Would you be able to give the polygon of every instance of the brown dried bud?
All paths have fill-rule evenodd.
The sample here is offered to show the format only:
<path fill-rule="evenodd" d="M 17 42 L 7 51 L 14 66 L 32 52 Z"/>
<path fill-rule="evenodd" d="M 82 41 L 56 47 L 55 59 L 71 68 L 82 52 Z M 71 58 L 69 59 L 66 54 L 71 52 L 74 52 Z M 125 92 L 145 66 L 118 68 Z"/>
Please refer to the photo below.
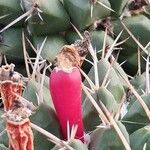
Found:
<path fill-rule="evenodd" d="M 88 53 L 89 46 L 91 43 L 91 37 L 89 32 L 87 31 L 85 31 L 84 34 L 83 39 L 75 41 L 75 43 L 71 45 L 66 45 L 62 48 L 61 52 L 57 55 L 56 60 L 56 66 L 59 68 L 64 68 L 68 69 L 74 67 L 80 67 L 82 64 L 84 59 Z"/>
<path fill-rule="evenodd" d="M 129 10 L 136 10 L 140 9 L 144 6 L 145 6 L 149 4 L 148 0 L 133 0 L 135 1 L 131 1 L 131 2 L 128 7 L 129 7 Z"/>
<path fill-rule="evenodd" d="M 76 67 L 80 66 L 80 61 L 81 59 L 78 53 L 78 52 L 73 45 L 65 45 L 62 49 L 60 53 L 57 55 L 56 60 L 57 61 L 56 66 L 58 66 L 60 68 L 67 68 L 65 69 L 69 68 L 68 69 L 72 67 Z"/>
<path fill-rule="evenodd" d="M 106 18 L 95 22 L 96 26 L 97 31 L 98 30 L 101 30 L 106 31 L 107 28 L 107 32 L 108 34 L 109 35 L 113 36 L 113 26 L 111 20 L 111 18 L 109 17 Z"/>
<path fill-rule="evenodd" d="M 10 81 L 6 80 L 8 81 L 3 81 L 0 85 L 0 87 L 1 95 L 4 106 L 4 110 L 7 111 L 11 110 L 13 106 L 14 101 L 18 100 L 18 97 L 19 96 L 23 95 L 22 94 L 22 91 L 23 85 L 24 84 Z M 15 95 L 19 95 L 17 96 Z"/>
<path fill-rule="evenodd" d="M 130 1 L 129 1 L 124 13 L 125 14 L 127 14 L 125 16 L 137 15 L 143 12 L 144 12 L 144 7 L 150 4 L 150 1 L 148 0 L 132 0 Z"/>
<path fill-rule="evenodd" d="M 88 51 L 90 43 L 91 43 L 91 36 L 89 32 L 87 31 L 85 31 L 84 34 L 83 39 L 81 40 L 74 41 L 76 42 L 73 44 L 75 48 L 78 52 L 81 58 L 82 56 L 83 58 L 87 56 L 85 55 L 87 55 L 89 51 Z"/>
<path fill-rule="evenodd" d="M 8 65 L 7 63 L 7 65 L 3 65 L 0 69 L 0 79 L 1 81 L 10 80 L 16 82 L 20 82 L 22 77 L 20 73 L 19 75 L 19 73 L 14 71 L 14 69 L 15 65 L 13 64 Z"/>
<path fill-rule="evenodd" d="M 9 139 L 9 149 L 12 150 L 34 150 L 33 141 L 33 135 L 30 124 L 30 120 L 27 118 L 21 121 L 22 122 L 17 122 L 11 121 L 7 119 L 6 128 Z"/>

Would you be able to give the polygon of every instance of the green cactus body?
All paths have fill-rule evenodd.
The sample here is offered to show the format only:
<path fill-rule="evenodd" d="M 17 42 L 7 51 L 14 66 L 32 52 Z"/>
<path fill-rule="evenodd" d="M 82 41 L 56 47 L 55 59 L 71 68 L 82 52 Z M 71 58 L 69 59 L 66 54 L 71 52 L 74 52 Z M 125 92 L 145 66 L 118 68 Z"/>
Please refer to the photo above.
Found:
<path fill-rule="evenodd" d="M 105 32 L 103 31 L 92 31 L 90 32 L 91 36 L 91 42 L 93 47 L 98 53 L 97 52 L 98 59 L 100 59 L 101 53 L 102 52 L 98 52 L 103 48 L 103 42 L 105 34 Z M 78 33 L 72 32 L 68 32 L 66 35 L 66 41 L 70 44 L 75 42 L 75 41 L 80 39 L 80 37 L 76 34 Z M 93 65 L 89 64 L 89 62 L 84 61 L 84 62 L 82 66 L 83 70 L 88 73 L 92 66 Z M 107 36 L 106 44 L 109 45 L 111 45 L 113 43 L 113 39 L 108 35 Z M 92 60 L 91 55 L 89 54 L 87 54 L 86 59 L 93 61 Z"/>
<path fill-rule="evenodd" d="M 137 52 L 132 53 L 129 48 L 127 51 L 127 49 L 123 49 L 125 50 L 125 53 L 129 53 L 131 55 L 127 55 L 125 54 L 124 56 L 124 52 L 119 54 L 121 55 L 120 56 L 119 61 L 121 62 L 126 61 L 126 62 L 123 66 L 127 73 L 131 75 L 135 75 L 137 73 L 138 65 L 138 57 Z M 143 71 L 144 67 L 143 64 L 144 66 L 144 64 L 141 63 L 142 69 Z M 131 49 L 134 50 L 134 48 Z M 143 60 L 142 61 L 143 63 Z"/>
<path fill-rule="evenodd" d="M 92 130 L 101 123 L 101 121 L 96 110 L 87 97 L 84 101 L 82 107 L 83 105 L 83 115 L 84 125 L 87 131 L 91 131 Z M 98 93 L 93 94 L 94 96 L 92 97 L 96 100 L 97 104 L 101 104 L 99 103 L 102 102 L 106 107 L 112 115 L 116 115 L 115 114 L 118 110 L 118 106 L 119 106 L 114 98 L 114 97 L 110 91 L 109 91 L 104 87 L 100 87 L 97 92 Z M 102 107 L 100 105 L 98 106 Z"/>
<path fill-rule="evenodd" d="M 112 65 L 112 66 L 114 69 L 119 78 L 120 81 L 125 89 L 128 89 L 128 85 L 126 83 L 123 78 L 128 78 L 126 73 L 123 69 L 121 65 L 120 67 L 120 64 L 118 62 L 114 61 Z"/>
<path fill-rule="evenodd" d="M 104 31 L 92 31 L 90 32 L 91 36 L 91 40 L 93 48 L 97 50 L 97 51 L 101 50 L 103 46 L 103 42 L 105 33 Z M 73 43 L 77 40 L 81 38 L 76 34 L 78 33 L 73 32 L 69 32 L 68 34 L 67 32 L 66 39 L 69 44 Z M 107 38 L 107 42 L 106 40 L 107 45 L 111 45 L 113 42 L 113 40 L 108 34 Z"/>
<path fill-rule="evenodd" d="M 90 148 L 92 150 L 104 150 L 108 149 L 113 150 L 125 150 L 124 145 L 123 147 L 122 143 L 114 129 L 115 128 L 107 127 L 100 127 L 94 131 L 91 135 L 91 139 Z M 124 126 L 121 122 L 118 122 L 118 125 L 128 142 L 129 142 L 129 136 L 127 132 L 125 127 Z"/>
<path fill-rule="evenodd" d="M 70 141 L 70 146 L 76 150 L 80 150 L 78 149 L 83 150 L 88 150 L 87 146 L 80 141 L 81 140 L 73 139 L 75 140 Z"/>
<path fill-rule="evenodd" d="M 33 15 L 32 16 L 28 21 L 28 23 L 29 29 L 32 34 L 39 35 L 44 35 L 57 33 L 61 31 L 64 31 L 69 28 L 70 24 L 70 20 L 68 15 L 67 14 L 60 1 L 58 0 L 53 0 L 49 1 L 45 0 L 39 0 L 41 1 L 36 1 L 35 3 L 39 8 L 42 11 L 41 16 L 43 20 L 43 22 L 37 14 Z M 34 4 L 33 4 L 32 0 L 23 0 L 23 4 L 26 10 L 28 10 L 32 8 Z"/>
<path fill-rule="evenodd" d="M 144 47 L 149 41 L 150 37 L 150 30 L 149 25 L 150 27 L 150 21 L 146 16 L 142 15 L 136 15 L 138 16 L 133 16 L 125 18 L 122 20 L 123 22 L 129 29 L 133 34 L 139 41 Z M 121 21 L 117 21 L 113 23 L 114 25 L 114 33 L 117 35 L 123 28 L 120 22 Z M 129 47 L 134 48 L 136 48 L 137 50 L 137 45 L 132 39 L 131 37 L 126 43 Z M 125 31 L 124 31 L 121 37 L 121 39 L 124 39 L 129 37 L 128 33 Z"/>
<path fill-rule="evenodd" d="M 77 0 L 73 0 L 75 1 L 69 0 L 64 0 L 64 5 L 69 15 L 70 15 L 71 21 L 79 30 L 82 30 L 86 28 L 92 24 L 93 22 L 97 20 L 105 17 L 109 15 L 110 15 L 110 10 L 109 10 L 105 8 L 99 4 L 98 3 L 94 5 L 93 11 L 93 15 L 92 19 L 90 14 L 91 12 L 90 0 L 81 0 L 83 1 Z M 106 5 L 106 6 L 110 7 L 110 5 L 108 1 L 106 0 L 102 0 L 100 1 Z"/>
<path fill-rule="evenodd" d="M 23 97 L 30 101 L 32 101 L 33 104 L 38 105 L 38 102 L 36 93 L 38 93 L 40 89 L 39 90 L 40 84 L 33 80 L 30 80 L 27 85 L 23 93 Z M 54 107 L 52 101 L 51 96 L 49 92 L 49 89 L 47 87 L 43 86 L 43 103 L 47 104 L 49 106 L 54 109 Z"/>
<path fill-rule="evenodd" d="M 100 101 L 104 104 L 109 111 L 110 113 L 115 114 L 116 113 L 118 109 L 118 105 L 112 93 L 104 87 L 100 87 L 98 91 L 97 92 L 99 100 Z"/>
<path fill-rule="evenodd" d="M 46 42 L 41 53 L 42 58 L 48 60 L 50 62 L 54 63 L 56 56 L 60 51 L 62 46 L 66 44 L 66 42 L 63 38 L 63 37 L 58 35 L 54 35 L 52 36 L 48 36 L 46 40 Z M 38 47 L 36 46 L 40 47 L 42 43 L 43 42 L 45 37 L 43 35 L 42 37 L 34 36 L 33 39 L 35 47 Z"/>
<path fill-rule="evenodd" d="M 37 108 L 36 113 L 31 116 L 31 121 L 35 124 L 42 128 L 58 137 L 60 137 L 60 134 L 58 128 L 59 130 L 59 125 L 54 110 L 44 104 L 42 104 Z M 33 132 L 34 134 L 34 147 L 36 150 L 40 150 L 43 149 L 47 150 L 53 147 L 55 145 L 49 141 L 45 136 L 34 130 Z M 43 144 L 38 144 L 40 143 L 45 143 Z"/>
<path fill-rule="evenodd" d="M 0 17 L 2 17 L 2 19 L 0 19 L 0 24 L 6 25 L 13 21 L 14 20 L 18 17 L 23 14 L 23 10 L 22 12 L 20 5 L 20 0 L 5 0 L 7 1 L 3 0 L 0 0 L 0 11 L 1 9 L 0 13 Z M 23 20 L 20 24 L 20 22 L 14 25 L 17 26 L 21 26 L 23 22 Z M 3 17 L 4 16 L 6 17 Z"/>
<path fill-rule="evenodd" d="M 146 126 L 142 128 L 138 130 L 137 130 L 133 133 L 130 135 L 130 139 L 131 143 L 130 143 L 132 150 L 139 150 L 143 149 L 145 144 L 146 144 L 146 150 L 150 149 L 150 144 L 149 146 L 150 142 L 150 126 Z"/>
<path fill-rule="evenodd" d="M 122 121 L 126 127 L 129 133 L 133 133 L 136 130 L 148 124 L 149 122 L 148 118 L 144 110 L 138 101 L 136 100 L 130 107 L 130 108 L 127 113 L 123 118 Z M 142 95 L 142 97 L 144 101 L 148 107 L 149 109 L 150 107 L 150 103 L 149 101 L 150 95 Z"/>
<path fill-rule="evenodd" d="M 149 25 L 150 27 L 150 22 L 149 18 L 141 14 L 139 15 L 138 15 L 127 17 L 122 20 L 123 22 L 131 32 L 143 46 L 147 45 L 149 41 L 150 37 L 150 32 Z M 119 61 L 121 62 L 127 60 L 127 63 L 125 63 L 124 67 L 128 74 L 135 75 L 137 71 L 138 65 L 138 56 L 137 51 L 138 53 L 138 46 L 133 40 L 126 31 L 124 31 L 121 37 L 121 41 L 122 40 L 126 38 L 130 37 L 126 42 L 122 45 L 123 49 L 120 54 Z M 123 29 L 122 25 L 121 25 L 120 21 L 115 21 L 114 23 L 113 21 L 114 29 L 114 33 L 117 34 Z M 145 69 L 145 62 L 142 58 L 141 61 L 141 68 L 143 72 Z M 142 51 L 141 54 L 143 56 L 145 56 L 145 52 Z"/>
<path fill-rule="evenodd" d="M 118 16 L 122 14 L 120 13 L 122 13 L 125 6 L 127 4 L 128 0 L 116 0 L 118 1 L 113 0 L 109 0 L 110 4 L 111 4 L 111 8 L 115 11 L 114 14 Z"/>
<path fill-rule="evenodd" d="M 135 76 L 131 81 L 131 82 L 135 89 L 138 89 L 139 87 L 140 86 L 144 83 L 146 82 L 145 73 L 142 74 L 137 76 Z"/>
<path fill-rule="evenodd" d="M 89 131 L 91 131 L 95 129 L 95 126 L 99 125 L 101 121 L 98 115 L 98 113 L 94 107 L 91 103 L 88 97 L 86 97 L 82 105 L 83 111 L 83 118 L 85 130 L 88 132 Z M 93 98 L 97 101 L 98 101 L 96 95 L 97 94 L 92 94 Z"/>
<path fill-rule="evenodd" d="M 110 91 L 114 97 L 117 103 L 120 103 L 123 97 L 124 93 L 124 89 L 122 84 L 119 79 L 119 78 L 116 73 L 114 69 L 112 67 L 108 77 L 108 80 L 110 80 L 110 82 L 107 88 Z M 107 71 L 108 71 L 109 67 L 110 67 L 110 63 L 104 59 L 102 59 L 98 62 L 97 66 L 98 64 L 98 68 L 99 84 L 101 85 L 103 81 Z M 96 82 L 93 80 L 95 80 L 93 75 L 94 73 L 94 68 L 92 67 L 88 74 L 88 75 L 93 82 Z M 88 85 L 87 81 L 84 81 L 85 85 L 88 86 Z"/>
<path fill-rule="evenodd" d="M 3 120 L 0 121 L 0 132 L 2 133 L 2 132 L 4 132 L 0 137 L 0 148 L 1 150 L 6 150 L 9 147 L 9 140 L 8 140 L 7 133 L 3 131 L 5 130 L 5 123 L 3 122 Z M 0 110 L 0 115 L 2 115 L 3 114 L 3 111 L 2 110 Z M 2 148 L 2 149 L 1 149 Z"/>
<path fill-rule="evenodd" d="M 23 28 L 11 28 L 9 29 L 3 33 L 2 33 L 1 37 L 0 52 L 1 53 L 7 56 L 5 57 L 12 62 L 24 62 L 24 56 L 22 47 L 22 43 L 21 38 L 22 40 L 22 34 Z M 28 48 L 28 45 L 26 45 L 29 55 L 32 55 L 33 52 Z"/>
<path fill-rule="evenodd" d="M 149 12 L 150 14 L 150 5 L 146 5 L 148 6 L 145 6 L 144 10 L 145 9 L 146 16 L 150 19 Z"/>
<path fill-rule="evenodd" d="M 69 143 L 69 147 L 70 146 L 75 150 L 88 150 L 87 146 L 80 141 L 81 140 L 76 139 L 72 139 Z M 50 150 L 58 150 L 61 148 L 57 146 L 56 146 L 52 149 Z"/>
<path fill-rule="evenodd" d="M 0 149 L 3 150 L 7 150 L 9 149 L 2 144 L 0 144 Z"/>

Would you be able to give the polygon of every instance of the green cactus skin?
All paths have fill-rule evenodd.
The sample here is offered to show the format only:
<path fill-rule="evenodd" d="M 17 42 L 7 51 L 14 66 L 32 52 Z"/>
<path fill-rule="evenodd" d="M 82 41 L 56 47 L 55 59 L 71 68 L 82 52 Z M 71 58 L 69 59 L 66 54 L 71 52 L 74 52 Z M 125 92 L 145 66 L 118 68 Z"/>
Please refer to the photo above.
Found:
<path fill-rule="evenodd" d="M 149 25 L 150 27 L 150 22 L 149 18 L 141 14 L 139 15 L 138 15 L 127 17 L 122 20 L 123 22 L 132 33 L 143 46 L 145 46 L 148 44 L 150 37 L 150 32 Z M 124 69 L 125 69 L 127 73 L 133 76 L 137 73 L 138 65 L 138 53 L 137 55 L 138 49 L 138 45 L 134 42 L 132 38 L 131 37 L 122 45 L 123 49 L 120 54 L 119 58 L 119 62 L 121 62 L 127 60 L 127 61 L 124 65 Z M 121 21 L 115 21 L 113 22 L 114 28 L 114 33 L 117 35 L 123 28 L 120 22 Z M 120 39 L 122 40 L 130 36 L 129 35 L 125 30 L 124 30 L 122 35 Z M 141 60 L 141 71 L 143 72 L 145 69 L 145 62 L 142 58 Z M 141 56 L 145 56 L 145 54 L 142 50 L 141 55 Z"/>
<path fill-rule="evenodd" d="M 45 0 L 39 0 L 41 1 L 36 1 L 36 3 L 41 11 L 42 11 L 41 16 L 43 18 L 43 22 L 38 15 L 34 15 L 28 20 L 28 24 L 30 32 L 35 35 L 44 35 L 57 33 L 63 31 L 64 31 L 70 27 L 70 21 L 69 17 L 67 13 L 63 7 L 63 6 L 59 0 L 53 0 L 49 1 Z M 23 5 L 27 11 L 28 10 L 31 9 L 32 5 L 33 5 L 32 0 L 23 0 Z M 29 2 L 29 6 L 28 4 Z"/>
<path fill-rule="evenodd" d="M 100 59 L 101 55 L 101 52 L 99 52 L 98 51 L 102 50 L 103 46 L 103 44 L 105 33 L 104 31 L 92 31 L 90 32 L 91 38 L 91 42 L 94 49 L 96 49 L 97 53 L 98 52 L 97 54 L 98 59 Z M 78 33 L 72 32 L 68 32 L 66 35 L 66 41 L 70 44 L 74 43 L 75 41 L 80 39 L 80 37 L 76 34 Z M 92 66 L 92 65 L 85 61 L 84 62 L 82 66 L 83 70 L 87 73 L 88 73 Z M 113 39 L 108 35 L 107 36 L 106 43 L 107 45 L 111 45 L 113 43 Z M 87 54 L 86 59 L 93 61 L 92 60 L 91 55 L 89 54 Z"/>
<path fill-rule="evenodd" d="M 145 12 L 146 10 L 145 14 L 150 20 L 150 14 L 149 16 L 150 10 L 150 5 L 146 5 L 148 6 L 145 6 Z"/>
<path fill-rule="evenodd" d="M 119 66 L 121 65 L 116 61 L 114 61 L 112 65 L 112 66 L 114 69 L 119 78 L 119 79 L 122 84 L 124 88 L 124 89 L 128 89 L 128 85 L 126 83 L 123 78 L 128 78 L 126 73 L 122 67 L 123 66 Z"/>
<path fill-rule="evenodd" d="M 146 83 L 146 79 L 145 75 L 146 77 L 145 73 L 142 73 L 142 74 L 134 77 L 131 81 L 131 82 L 135 89 L 137 89 L 144 83 Z"/>
<path fill-rule="evenodd" d="M 118 109 L 118 105 L 114 97 L 111 92 L 104 87 L 100 87 L 97 92 L 99 100 L 100 101 L 104 104 L 111 114 L 115 114 L 116 113 Z"/>
<path fill-rule="evenodd" d="M 130 107 L 130 108 L 126 114 L 123 118 L 122 121 L 124 125 L 125 125 L 127 129 L 130 134 L 134 132 L 136 130 L 150 123 L 149 122 L 149 121 L 147 116 L 145 112 L 139 102 L 136 100 Z M 150 95 L 142 95 L 142 98 L 148 107 L 149 108 L 150 108 L 150 104 L 149 99 L 150 99 Z"/>
<path fill-rule="evenodd" d="M 39 91 L 40 84 L 33 80 L 30 80 L 27 85 L 24 91 L 23 92 L 23 97 L 30 101 L 35 105 L 38 105 L 38 102 L 36 93 L 40 92 Z M 43 86 L 43 98 L 44 102 L 42 102 L 49 106 L 53 109 L 54 109 L 54 107 L 52 101 L 51 96 L 49 92 L 49 89 L 45 86 Z"/>
<path fill-rule="evenodd" d="M 57 120 L 56 115 L 53 109 L 49 107 L 44 104 L 42 104 L 37 108 L 36 113 L 31 116 L 31 122 L 32 122 L 37 125 L 51 133 L 60 138 L 61 137 L 59 131 L 59 125 Z M 47 138 L 48 137 L 46 137 L 40 133 L 34 130 L 33 129 L 34 137 L 34 146 L 35 150 L 39 150 L 44 149 L 46 150 L 51 149 L 54 145 L 54 144 L 50 142 Z M 44 144 L 41 144 L 42 143 Z"/>
<path fill-rule="evenodd" d="M 119 78 L 116 73 L 114 69 L 112 67 L 108 77 L 108 81 L 110 78 L 110 82 L 107 88 L 112 94 L 114 97 L 117 103 L 120 103 L 122 99 L 125 92 L 122 84 L 119 79 Z M 99 61 L 97 65 L 98 65 L 98 70 L 99 84 L 101 85 L 103 81 L 107 71 L 109 69 L 110 63 L 104 59 L 103 59 L 99 60 Z M 95 80 L 93 75 L 94 73 L 94 68 L 92 67 L 88 74 L 89 78 L 94 82 L 94 80 Z M 88 85 L 88 84 L 86 80 L 85 79 L 84 83 L 87 87 Z"/>
<path fill-rule="evenodd" d="M 122 143 L 115 130 L 113 129 L 115 128 L 109 127 L 99 127 L 98 129 L 94 130 L 92 134 L 91 133 L 91 137 L 90 150 L 108 150 L 106 149 L 115 150 L 125 150 L 125 149 Z M 129 142 L 129 136 L 127 132 L 125 127 L 124 126 L 121 122 L 117 122 L 118 125 L 128 142 Z"/>
<path fill-rule="evenodd" d="M 130 135 L 130 139 L 131 143 L 130 142 L 131 148 L 133 150 L 142 150 L 144 146 L 145 143 L 146 145 L 146 150 L 150 149 L 150 126 L 148 126 L 150 125 L 146 126 L 140 129 L 135 131 L 135 132 Z"/>
<path fill-rule="evenodd" d="M 64 0 L 64 5 L 71 19 L 71 22 L 80 30 L 82 30 L 88 27 L 95 21 L 98 19 L 100 19 L 110 15 L 110 10 L 109 10 L 105 8 L 99 4 L 98 3 L 94 6 L 93 17 L 91 18 L 90 0 L 81 0 L 83 1 L 77 0 Z M 106 0 L 102 0 L 100 1 L 106 5 L 106 6 L 110 7 L 110 3 Z"/>
<path fill-rule="evenodd" d="M 8 150 L 6 148 L 10 147 L 9 146 L 9 140 L 7 134 L 7 132 L 4 132 L 0 137 L 0 150 Z M 2 133 L 5 129 L 5 124 L 3 120 L 1 120 L 0 123 L 0 132 Z M 0 115 L 2 116 L 4 112 L 0 109 Z"/>
<path fill-rule="evenodd" d="M 71 141 L 70 142 L 70 146 L 76 150 L 80 150 L 78 149 L 83 150 L 88 150 L 87 146 L 80 141 L 81 140 L 75 139 Z"/>
<path fill-rule="evenodd" d="M 98 126 L 101 122 L 101 121 L 96 110 L 88 98 L 86 98 L 83 103 L 82 108 L 83 106 L 83 114 L 84 126 L 86 130 L 86 131 L 90 131 L 94 130 L 96 126 Z M 114 98 L 114 97 L 110 91 L 109 91 L 104 87 L 100 87 L 97 92 L 97 95 L 96 97 L 96 94 L 93 94 L 94 99 L 95 99 L 98 105 L 100 101 L 104 104 L 111 114 L 115 114 L 118 110 L 118 106 L 119 106 Z M 97 99 L 97 97 L 98 96 L 99 99 Z"/>
<path fill-rule="evenodd" d="M 139 41 L 144 47 L 147 43 L 148 44 L 150 37 L 150 30 L 149 25 L 150 27 L 150 21 L 146 16 L 142 15 L 136 15 L 138 16 L 133 16 L 125 18 L 122 20 L 123 22 L 128 28 L 132 33 Z M 121 21 L 116 21 L 113 23 L 114 27 L 114 33 L 117 35 L 123 28 L 120 22 Z M 129 47 L 136 48 L 135 50 L 137 50 L 137 45 L 132 39 L 131 37 L 126 43 Z M 128 33 L 125 31 L 124 31 L 121 37 L 121 39 L 124 39 L 129 37 Z M 128 51 L 127 53 L 129 53 Z"/>
<path fill-rule="evenodd" d="M 109 0 L 110 4 L 111 4 L 111 8 L 115 11 L 114 14 L 115 15 L 120 16 L 123 11 L 124 8 L 128 1 L 129 0 L 116 0 L 118 1 L 114 0 Z"/>
<path fill-rule="evenodd" d="M 9 149 L 2 144 L 0 144 L 0 149 L 3 150 L 7 150 Z"/>
<path fill-rule="evenodd" d="M 103 45 L 104 38 L 105 32 L 103 31 L 92 31 L 90 32 L 91 38 L 91 40 L 93 48 L 97 50 L 98 51 L 102 49 Z M 68 32 L 66 35 L 66 41 L 70 44 L 74 43 L 75 41 L 80 39 L 80 38 L 77 34 L 76 32 Z M 113 42 L 113 40 L 108 34 L 107 38 L 107 42 L 106 40 L 107 45 L 111 45 Z"/>
<path fill-rule="evenodd" d="M 100 118 L 99 117 L 98 113 L 94 107 L 91 103 L 88 97 L 87 96 L 83 102 L 82 106 L 83 110 L 83 120 L 85 129 L 87 132 L 90 131 L 94 130 L 96 126 L 98 126 L 101 122 Z M 96 94 L 92 94 L 92 97 L 98 102 Z"/>
<path fill-rule="evenodd" d="M 125 55 L 122 53 L 120 53 L 120 56 L 118 61 L 121 62 L 127 61 L 123 64 L 123 67 L 127 74 L 132 75 L 130 76 L 135 76 L 137 74 L 138 70 L 138 56 L 137 52 L 133 53 L 128 49 L 129 51 L 127 52 L 131 54 L 130 55 L 126 55 L 125 53 Z M 145 68 L 146 64 L 144 59 L 141 59 L 141 72 L 145 71 Z M 143 55 L 142 51 L 141 54 L 141 55 L 146 56 L 144 55 Z"/>
<path fill-rule="evenodd" d="M 66 42 L 62 36 L 56 35 L 52 35 L 54 36 L 47 36 L 46 42 L 41 53 L 42 58 L 47 60 L 48 61 L 52 63 L 54 63 L 56 56 L 61 50 L 62 46 L 63 46 L 67 43 Z M 41 45 L 45 38 L 44 36 L 34 36 L 33 38 L 33 42 L 36 48 L 38 45 L 38 47 L 41 46 Z"/>
<path fill-rule="evenodd" d="M 74 139 L 70 141 L 69 144 L 74 150 L 88 150 L 87 146 L 81 142 L 81 141 L 77 139 Z M 57 150 L 61 149 L 57 146 L 56 146 L 52 149 L 50 150 Z"/>
<path fill-rule="evenodd" d="M 1 53 L 5 55 L 6 55 L 7 60 L 11 62 L 18 62 L 16 63 L 24 62 L 24 56 L 22 46 L 22 34 L 23 28 L 9 28 L 9 29 L 2 33 L 1 37 L 0 52 Z M 30 56 L 34 53 L 29 49 L 27 43 L 26 45 L 27 51 Z"/>
<path fill-rule="evenodd" d="M 0 11 L 1 9 L 0 13 L 0 17 L 5 16 L 3 15 L 7 15 L 7 16 L 1 19 L 0 20 L 0 24 L 6 25 L 13 21 L 14 20 L 18 17 L 22 15 L 23 13 L 23 12 L 20 6 L 20 0 L 5 0 L 7 1 L 3 0 L 0 0 Z M 21 26 L 23 25 L 23 21 L 20 22 L 14 25 L 15 26 Z"/>

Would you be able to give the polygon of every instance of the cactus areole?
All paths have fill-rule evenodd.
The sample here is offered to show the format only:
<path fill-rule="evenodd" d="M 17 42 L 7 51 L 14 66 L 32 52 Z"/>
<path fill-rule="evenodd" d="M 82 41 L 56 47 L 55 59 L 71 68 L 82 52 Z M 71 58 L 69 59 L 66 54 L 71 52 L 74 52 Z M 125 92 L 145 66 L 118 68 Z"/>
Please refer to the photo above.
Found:
<path fill-rule="evenodd" d="M 58 55 L 57 58 L 57 62 L 56 66 L 51 73 L 50 78 L 50 90 L 52 98 L 61 127 L 63 137 L 66 141 L 67 137 L 67 124 L 69 124 L 70 130 L 73 126 L 77 125 L 78 127 L 75 138 L 79 139 L 83 141 L 84 127 L 83 127 L 81 107 L 81 90 L 82 92 L 81 85 L 81 77 L 80 72 L 78 67 L 80 63 L 80 57 L 78 53 L 74 47 L 72 46 L 64 46 L 62 50 Z"/>

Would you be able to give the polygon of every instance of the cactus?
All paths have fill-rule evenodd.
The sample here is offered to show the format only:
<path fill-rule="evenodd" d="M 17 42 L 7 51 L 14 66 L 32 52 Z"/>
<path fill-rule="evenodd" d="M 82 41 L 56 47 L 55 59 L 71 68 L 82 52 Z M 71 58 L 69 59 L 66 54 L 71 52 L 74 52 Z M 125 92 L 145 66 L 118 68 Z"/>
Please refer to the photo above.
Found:
<path fill-rule="evenodd" d="M 149 0 L 78 0 L 9 0 L 0 0 L 0 95 L 2 99 L 0 102 L 0 150 L 51 150 L 63 149 L 80 150 L 104 150 L 108 149 L 113 150 L 146 150 L 150 149 L 149 133 L 150 111 L 150 104 L 149 100 L 150 94 L 149 53 L 150 25 L 150 4 Z"/>

